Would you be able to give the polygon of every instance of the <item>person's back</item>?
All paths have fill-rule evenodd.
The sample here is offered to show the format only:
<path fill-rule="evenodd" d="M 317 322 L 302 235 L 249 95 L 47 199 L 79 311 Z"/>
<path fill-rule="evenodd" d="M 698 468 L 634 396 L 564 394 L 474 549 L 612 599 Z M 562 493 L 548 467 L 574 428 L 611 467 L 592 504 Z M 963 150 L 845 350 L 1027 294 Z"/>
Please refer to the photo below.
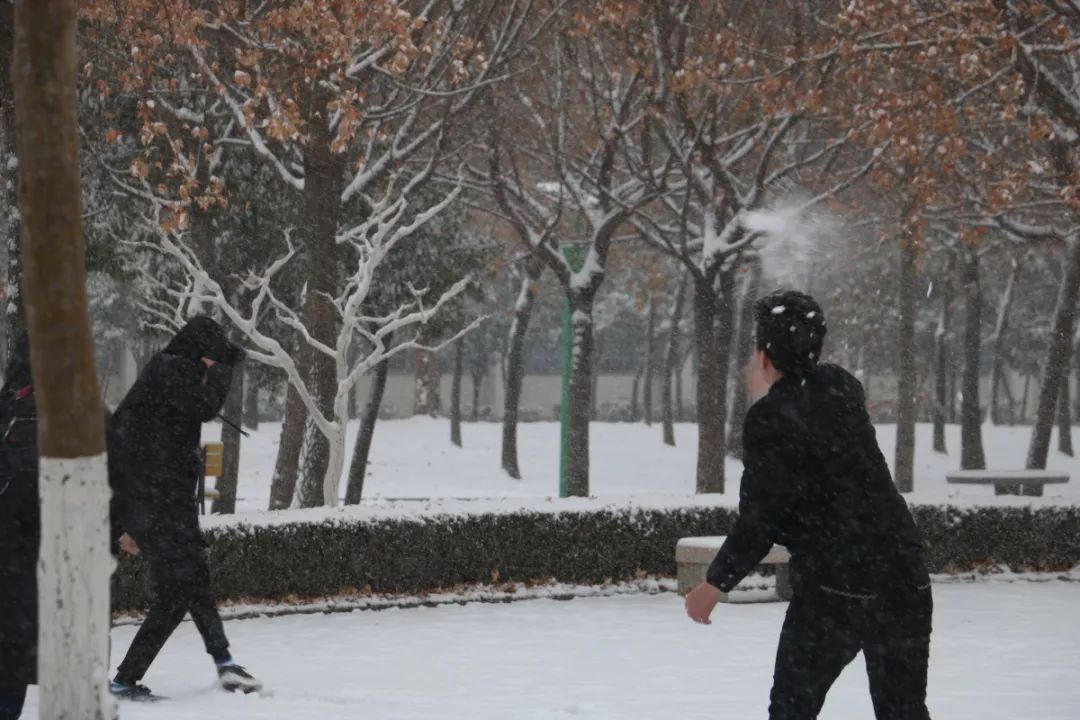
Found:
<path fill-rule="evenodd" d="M 755 305 L 756 350 L 747 369 L 747 389 L 755 398 L 743 425 L 744 465 L 737 521 L 707 572 L 706 580 L 686 595 L 686 613 L 697 622 L 707 624 L 722 592 L 729 592 L 779 542 L 790 551 L 794 591 L 779 642 L 769 713 L 770 720 L 811 720 L 816 717 L 835 678 L 860 651 L 864 652 L 876 716 L 881 720 L 928 720 L 925 698 L 933 599 L 918 532 L 904 500 L 895 489 L 865 407 L 864 393 L 856 379 L 838 366 L 818 364 L 827 328 L 821 308 L 807 295 L 789 291 L 764 298 Z"/>
<path fill-rule="evenodd" d="M 220 411 L 228 391 L 237 350 L 228 344 L 220 327 L 208 318 L 196 318 L 177 334 L 165 349 L 152 357 L 117 409 L 112 420 L 112 430 L 119 441 L 118 460 L 127 479 L 131 520 L 137 531 L 140 527 L 181 529 L 188 534 L 197 533 L 198 523 L 195 493 L 200 465 L 200 437 L 202 424 L 213 419 Z M 208 369 L 202 357 L 220 358 L 222 362 Z"/>
<path fill-rule="evenodd" d="M 779 453 L 792 471 L 789 477 L 769 476 L 755 479 L 760 483 L 793 482 L 798 486 L 790 498 L 790 511 L 777 520 L 777 542 L 786 546 L 792 555 L 792 569 L 797 582 L 863 594 L 898 586 L 922 585 L 929 581 L 921 556 L 921 540 L 906 504 L 894 485 L 866 409 L 863 389 L 856 379 L 836 365 L 821 364 L 801 377 L 783 378 L 749 411 L 746 424 L 749 445 L 769 443 L 771 453 Z"/>

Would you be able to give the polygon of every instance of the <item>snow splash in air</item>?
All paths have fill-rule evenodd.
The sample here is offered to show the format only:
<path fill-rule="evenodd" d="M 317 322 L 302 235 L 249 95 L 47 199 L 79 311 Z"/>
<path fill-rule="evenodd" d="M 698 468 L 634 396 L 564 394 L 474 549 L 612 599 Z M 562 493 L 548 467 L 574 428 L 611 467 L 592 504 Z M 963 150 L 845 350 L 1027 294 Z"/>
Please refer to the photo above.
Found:
<path fill-rule="evenodd" d="M 742 221 L 745 228 L 762 236 L 755 245 L 767 276 L 775 280 L 798 286 L 809 286 L 811 279 L 823 268 L 817 267 L 825 254 L 825 248 L 828 242 L 839 235 L 838 222 L 820 207 L 806 208 L 806 197 L 787 196 L 767 207 L 744 212 Z"/>

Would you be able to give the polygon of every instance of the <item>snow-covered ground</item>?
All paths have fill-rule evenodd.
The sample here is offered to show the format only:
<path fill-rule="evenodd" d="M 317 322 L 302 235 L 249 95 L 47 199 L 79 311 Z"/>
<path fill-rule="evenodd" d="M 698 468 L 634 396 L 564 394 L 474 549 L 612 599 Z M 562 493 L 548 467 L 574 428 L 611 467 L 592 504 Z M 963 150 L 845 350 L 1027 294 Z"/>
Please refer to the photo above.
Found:
<path fill-rule="evenodd" d="M 365 487 L 366 500 L 394 498 L 545 498 L 558 495 L 559 427 L 556 423 L 527 423 L 520 425 L 519 448 L 523 480 L 512 480 L 499 466 L 501 427 L 498 423 L 465 423 L 463 449 L 449 443 L 449 420 L 416 417 L 411 419 L 382 421 L 377 425 Z M 695 424 L 676 426 L 677 448 L 663 445 L 660 426 L 646 427 L 642 424 L 593 423 L 591 427 L 591 493 L 601 499 L 692 495 L 694 490 L 697 441 Z M 933 453 L 929 424 L 917 427 L 916 490 L 910 500 L 929 503 L 954 502 L 964 504 L 994 499 L 992 487 L 946 485 L 944 474 L 959 467 L 959 426 L 948 426 L 948 455 Z M 280 424 L 264 424 L 242 444 L 238 510 L 244 512 L 266 510 L 280 432 Z M 983 433 L 988 465 L 995 469 L 1023 468 L 1031 428 L 986 426 Z M 1070 471 L 1073 480 L 1067 485 L 1047 486 L 1045 503 L 1080 503 L 1080 461 L 1052 452 L 1048 467 Z M 725 496 L 712 502 L 737 503 L 740 463 L 728 459 L 729 488 Z M 895 444 L 895 425 L 880 426 L 879 439 L 886 458 L 892 463 Z M 207 426 L 203 439 L 219 437 L 220 425 Z M 350 452 L 359 425 L 352 423 L 347 434 Z"/>
<path fill-rule="evenodd" d="M 775 643 L 786 604 L 719 605 L 711 627 L 694 626 L 682 613 L 681 598 L 670 594 L 551 600 L 232 621 L 226 627 L 238 658 L 264 679 L 274 693 L 268 697 L 234 697 L 212 689 L 213 672 L 192 623 L 184 623 L 153 666 L 145 683 L 172 700 L 153 705 L 121 705 L 122 720 L 277 720 L 447 720 L 592 718 L 596 719 L 669 718 L 735 720 L 766 717 Z M 991 582 L 935 584 L 935 624 L 929 685 L 931 715 L 952 720 L 1074 720 L 1080 716 L 1080 622 L 1080 582 Z M 822 720 L 864 720 L 873 716 L 861 658 L 857 658 L 835 684 L 821 716 Z M 116 627 L 112 637 L 113 667 L 133 637 L 135 627 Z M 23 717 L 36 717 L 36 693 Z"/>

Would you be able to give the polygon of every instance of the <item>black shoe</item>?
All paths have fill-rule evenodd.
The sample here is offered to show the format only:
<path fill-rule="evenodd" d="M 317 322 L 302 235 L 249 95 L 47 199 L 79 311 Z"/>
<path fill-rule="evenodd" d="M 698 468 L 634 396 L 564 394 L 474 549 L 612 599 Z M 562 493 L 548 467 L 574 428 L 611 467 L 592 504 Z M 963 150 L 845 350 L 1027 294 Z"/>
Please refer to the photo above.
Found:
<path fill-rule="evenodd" d="M 141 684 L 120 682 L 113 680 L 109 686 L 109 690 L 113 697 L 122 700 L 141 702 L 152 702 L 163 700 L 163 697 L 153 694 L 149 688 Z"/>
<path fill-rule="evenodd" d="M 218 666 L 219 683 L 223 689 L 229 692 L 241 691 L 246 694 L 260 692 L 263 688 L 262 684 L 257 680 L 241 666 L 234 664 Z"/>

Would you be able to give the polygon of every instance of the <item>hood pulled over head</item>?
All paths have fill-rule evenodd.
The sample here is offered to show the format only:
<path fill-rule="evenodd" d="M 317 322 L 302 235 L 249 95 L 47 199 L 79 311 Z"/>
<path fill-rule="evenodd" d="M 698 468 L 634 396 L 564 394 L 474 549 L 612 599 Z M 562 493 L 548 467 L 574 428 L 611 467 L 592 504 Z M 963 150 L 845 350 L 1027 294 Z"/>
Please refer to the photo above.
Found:
<path fill-rule="evenodd" d="M 222 363 L 227 363 L 232 355 L 231 346 L 222 327 L 214 320 L 207 316 L 196 316 L 189 321 L 174 337 L 164 349 L 165 353 L 186 357 L 197 361 L 204 357 Z"/>

